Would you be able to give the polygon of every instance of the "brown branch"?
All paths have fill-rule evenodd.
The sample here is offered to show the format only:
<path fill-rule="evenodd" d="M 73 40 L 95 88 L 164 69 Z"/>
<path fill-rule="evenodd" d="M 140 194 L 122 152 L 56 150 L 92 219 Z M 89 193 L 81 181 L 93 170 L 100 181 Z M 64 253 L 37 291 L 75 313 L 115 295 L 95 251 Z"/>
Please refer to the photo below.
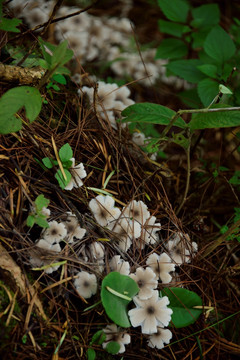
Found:
<path fill-rule="evenodd" d="M 37 85 L 44 75 L 46 70 L 45 70 L 40 67 L 27 68 L 23 68 L 18 66 L 6 65 L 0 63 L 0 80 L 12 83 L 28 84 Z"/>

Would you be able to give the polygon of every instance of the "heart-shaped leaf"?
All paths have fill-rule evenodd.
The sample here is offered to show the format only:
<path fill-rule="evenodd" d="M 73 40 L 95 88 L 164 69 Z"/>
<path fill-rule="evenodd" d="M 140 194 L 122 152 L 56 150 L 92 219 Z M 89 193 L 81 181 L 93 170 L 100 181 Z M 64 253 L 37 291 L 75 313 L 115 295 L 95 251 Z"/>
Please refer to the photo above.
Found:
<path fill-rule="evenodd" d="M 112 321 L 116 324 L 122 327 L 131 327 L 127 312 L 127 307 L 129 303 L 132 299 L 134 295 L 136 295 L 139 289 L 135 281 L 128 276 L 121 274 L 117 272 L 111 272 L 103 279 L 101 293 L 101 298 L 103 306 L 107 314 Z"/>
<path fill-rule="evenodd" d="M 195 309 L 194 306 L 202 306 L 202 301 L 200 297 L 194 292 L 183 288 L 177 288 L 174 287 L 170 288 L 164 288 L 162 291 L 162 295 L 169 297 L 170 305 L 167 306 L 172 309 L 173 313 L 171 317 L 171 321 L 176 328 L 180 328 L 188 326 L 196 321 L 202 312 L 202 309 Z"/>

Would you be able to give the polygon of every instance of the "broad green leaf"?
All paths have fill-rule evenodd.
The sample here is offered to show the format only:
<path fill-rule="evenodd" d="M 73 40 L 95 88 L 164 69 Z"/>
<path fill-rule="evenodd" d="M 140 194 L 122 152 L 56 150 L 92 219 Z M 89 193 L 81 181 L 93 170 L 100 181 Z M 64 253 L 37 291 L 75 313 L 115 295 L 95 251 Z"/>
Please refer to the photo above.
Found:
<path fill-rule="evenodd" d="M 202 306 L 202 301 L 200 297 L 196 293 L 183 288 L 177 288 L 174 287 L 170 288 L 164 288 L 162 291 L 162 295 L 169 297 L 170 305 L 167 306 L 172 309 L 173 313 L 171 317 L 171 321 L 176 328 L 180 328 L 188 326 L 196 321 L 202 313 L 202 309 L 194 309 L 194 306 Z"/>
<path fill-rule="evenodd" d="M 219 86 L 219 91 L 223 94 L 232 95 L 233 93 L 229 88 L 221 84 Z"/>
<path fill-rule="evenodd" d="M 178 76 L 188 81 L 193 83 L 197 83 L 203 79 L 205 78 L 205 76 L 197 67 L 203 63 L 200 60 L 196 59 L 190 59 L 186 60 L 180 60 L 172 61 L 167 65 L 167 69 L 168 69 L 173 73 Z"/>
<path fill-rule="evenodd" d="M 164 14 L 169 20 L 182 23 L 185 23 L 187 19 L 189 8 L 189 6 L 187 2 L 183 0 L 158 0 L 158 4 Z"/>
<path fill-rule="evenodd" d="M 43 194 L 40 194 L 35 200 L 35 206 L 36 204 L 37 211 L 41 211 L 43 207 L 47 207 L 49 205 L 50 201 L 49 199 L 45 198 Z"/>
<path fill-rule="evenodd" d="M 233 41 L 229 35 L 219 26 L 216 26 L 211 30 L 206 39 L 204 43 L 204 48 L 205 52 L 217 62 L 222 64 L 233 56 L 236 50 L 236 48 Z"/>
<path fill-rule="evenodd" d="M 94 349 L 89 348 L 89 350 L 88 348 L 86 353 L 87 357 L 87 360 L 95 360 L 96 358 L 96 353 Z"/>
<path fill-rule="evenodd" d="M 164 39 L 161 43 L 157 50 L 155 58 L 158 59 L 172 59 L 181 58 L 187 55 L 188 49 L 187 45 L 181 40 L 179 39 L 175 39 L 172 38 L 168 39 Z"/>
<path fill-rule="evenodd" d="M 17 113 L 24 106 L 26 111 L 26 116 L 30 122 L 33 122 L 41 111 L 42 102 L 41 95 L 37 89 L 32 87 L 26 86 L 21 86 L 19 87 L 13 88 L 9 90 L 1 97 L 0 102 L 0 124 L 3 118 L 5 122 L 7 117 L 13 119 L 13 115 Z"/>
<path fill-rule="evenodd" d="M 33 215 L 29 215 L 27 218 L 27 226 L 32 227 L 34 225 L 35 221 L 35 216 Z"/>
<path fill-rule="evenodd" d="M 147 103 L 142 103 L 131 105 L 124 110 L 122 114 L 125 118 L 121 121 L 126 122 L 131 122 L 148 123 L 164 125 L 168 125 L 172 118 L 176 113 L 176 112 L 168 108 L 161 105 L 145 102 Z M 182 118 L 178 118 L 174 124 L 174 126 L 177 126 L 181 128 L 185 128 L 186 124 Z"/>
<path fill-rule="evenodd" d="M 216 79 L 218 78 L 217 73 L 218 70 L 217 66 L 216 66 L 212 64 L 202 64 L 204 65 L 199 65 L 197 68 L 204 74 L 212 78 Z"/>
<path fill-rule="evenodd" d="M 219 92 L 219 83 L 211 79 L 207 78 L 205 79 L 200 81 L 197 86 L 198 94 L 202 102 L 205 107 L 209 106 Z"/>
<path fill-rule="evenodd" d="M 102 280 L 101 297 L 102 303 L 108 317 L 116 324 L 122 327 L 131 327 L 127 312 L 127 307 L 134 295 L 136 295 L 139 289 L 135 281 L 128 276 L 121 274 L 117 272 L 111 272 Z M 122 295 L 130 298 L 130 300 L 125 299 L 118 296 L 109 291 L 107 287 L 112 289 L 118 293 Z"/>
<path fill-rule="evenodd" d="M 70 147 L 69 143 L 64 144 L 60 149 L 59 152 L 59 156 L 62 162 L 69 161 L 73 156 L 73 152 L 71 146 Z"/>
<path fill-rule="evenodd" d="M 22 22 L 22 20 L 14 18 L 12 19 L 2 18 L 0 21 L 0 30 L 4 30 L 5 31 L 18 33 L 21 31 L 16 27 L 19 26 Z"/>
<path fill-rule="evenodd" d="M 0 134 L 7 134 L 19 131 L 22 127 L 22 121 L 14 116 L 4 116 L 0 108 Z M 0 105 L 1 107 L 1 103 L 0 101 Z"/>
<path fill-rule="evenodd" d="M 238 170 L 236 171 L 235 171 L 233 176 L 229 179 L 229 182 L 230 184 L 239 186 L 240 184 L 240 171 Z"/>
<path fill-rule="evenodd" d="M 159 20 L 158 23 L 161 33 L 163 33 L 175 36 L 181 38 L 184 33 L 191 31 L 190 27 L 184 24 L 174 23 L 171 21 Z"/>
<path fill-rule="evenodd" d="M 118 342 L 114 341 L 110 341 L 107 345 L 105 349 L 107 352 L 113 355 L 118 353 L 120 349 L 120 344 Z"/>
<path fill-rule="evenodd" d="M 209 128 L 234 127 L 240 126 L 240 111 L 225 111 L 223 112 L 210 112 L 194 114 L 192 115 L 192 119 L 188 125 L 189 125 L 191 130 L 202 129 Z M 222 104 L 216 104 L 210 108 L 215 108 L 228 107 L 228 105 Z"/>
<path fill-rule="evenodd" d="M 46 157 L 42 159 L 42 161 L 46 168 L 51 169 L 52 168 L 54 163 L 53 164 L 53 160 L 47 157 Z"/>
<path fill-rule="evenodd" d="M 67 179 L 65 180 L 62 173 L 60 169 L 59 168 L 55 175 L 55 179 L 56 178 L 58 182 L 60 187 L 63 189 L 68 185 L 70 181 L 72 176 L 71 177 L 71 173 L 68 170 L 64 169 L 65 174 Z"/>
<path fill-rule="evenodd" d="M 199 24 L 198 27 L 202 27 L 211 25 L 211 26 L 219 24 L 220 18 L 220 12 L 219 7 L 218 5 L 213 3 L 214 4 L 205 4 L 193 9 L 192 11 L 192 15 L 194 20 L 198 20 Z"/>

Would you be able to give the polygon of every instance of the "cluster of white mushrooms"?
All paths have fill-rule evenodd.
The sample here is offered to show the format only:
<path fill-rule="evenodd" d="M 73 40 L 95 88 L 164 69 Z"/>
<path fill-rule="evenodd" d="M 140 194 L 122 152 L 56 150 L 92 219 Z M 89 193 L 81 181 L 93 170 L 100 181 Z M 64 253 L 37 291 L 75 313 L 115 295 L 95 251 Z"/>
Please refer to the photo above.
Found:
<path fill-rule="evenodd" d="M 133 38 L 133 31 L 131 23 L 127 17 L 109 18 L 105 16 L 97 17 L 84 12 L 78 15 L 64 19 L 54 24 L 54 33 L 56 41 L 60 42 L 67 39 L 70 48 L 74 51 L 74 56 L 81 61 L 81 65 L 94 61 L 104 60 L 110 64 L 110 68 L 114 73 L 122 78 L 126 76 L 129 79 L 135 80 L 147 86 L 152 86 L 159 78 L 161 82 L 173 85 L 177 88 L 189 87 L 184 81 L 173 76 L 169 77 L 166 76 L 166 60 L 155 59 L 155 49 L 147 49 L 141 52 L 142 60 L 137 51 L 133 52 L 132 45 L 129 39 Z M 15 16 L 23 18 L 29 27 L 33 28 L 40 24 L 47 22 L 55 4 L 54 0 L 30 0 L 26 1 L 18 0 L 13 0 L 8 3 L 8 7 L 13 11 Z M 56 17 L 65 17 L 82 9 L 77 7 L 63 6 L 57 12 Z M 124 6 L 129 9 L 132 6 L 131 1 L 124 0 Z M 76 73 L 75 81 L 80 80 L 81 76 Z"/>
<path fill-rule="evenodd" d="M 171 319 L 172 310 L 168 308 L 169 302 L 168 297 L 159 297 L 159 284 L 169 284 L 172 280 L 176 266 L 190 262 L 192 256 L 197 252 L 197 244 L 190 241 L 189 237 L 180 232 L 174 234 L 159 249 L 160 239 L 158 233 L 161 229 L 161 225 L 155 216 L 151 215 L 146 204 L 142 201 L 133 200 L 121 209 L 115 205 L 115 199 L 109 195 L 98 195 L 90 201 L 88 205 L 93 217 L 91 225 L 103 229 L 106 233 L 110 242 L 114 242 L 117 254 L 105 263 L 105 248 L 104 241 L 93 241 L 88 247 L 88 252 L 94 260 L 93 272 L 89 271 L 89 259 L 84 250 L 81 257 L 82 270 L 74 276 L 74 285 L 78 294 L 85 299 L 89 299 L 98 292 L 99 284 L 96 270 L 103 275 L 111 271 L 116 271 L 123 275 L 130 276 L 137 284 L 140 290 L 133 300 L 136 307 L 129 310 L 128 314 L 132 327 L 141 326 L 141 330 L 148 338 L 148 345 L 159 349 L 163 348 L 164 344 L 168 344 L 172 336 L 171 331 L 167 327 Z M 55 257 L 50 260 L 43 260 L 34 255 L 29 259 L 33 267 L 42 267 L 48 275 L 60 267 L 57 259 L 66 244 L 74 245 L 81 242 L 87 236 L 88 230 L 80 226 L 78 220 L 74 214 L 68 212 L 66 220 L 61 222 L 49 221 L 49 227 L 42 232 L 41 239 L 36 242 L 36 247 L 40 249 L 51 250 Z M 131 336 L 114 324 L 110 324 L 103 330 L 106 334 L 106 339 L 103 344 L 104 349 L 110 341 L 117 341 L 120 345 L 119 353 L 125 352 L 125 345 L 130 344 Z M 140 251 L 148 246 L 149 253 L 146 258 L 145 264 L 137 265 L 125 260 L 125 256 L 133 247 Z M 49 209 L 44 209 L 45 215 L 50 216 Z"/>

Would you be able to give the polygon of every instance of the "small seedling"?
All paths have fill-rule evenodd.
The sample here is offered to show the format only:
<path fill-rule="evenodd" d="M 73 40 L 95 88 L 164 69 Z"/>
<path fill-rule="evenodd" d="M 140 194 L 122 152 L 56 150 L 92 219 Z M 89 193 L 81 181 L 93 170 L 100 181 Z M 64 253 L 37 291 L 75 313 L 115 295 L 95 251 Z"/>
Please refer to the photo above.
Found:
<path fill-rule="evenodd" d="M 43 208 L 46 208 L 49 204 L 50 201 L 49 200 L 45 198 L 43 194 L 40 194 L 36 199 L 34 203 L 34 207 L 32 213 L 28 216 L 27 221 L 27 226 L 31 227 L 35 224 L 39 225 L 40 227 L 47 228 L 49 227 L 49 225 L 46 219 L 47 217 L 48 216 L 43 213 Z"/>

